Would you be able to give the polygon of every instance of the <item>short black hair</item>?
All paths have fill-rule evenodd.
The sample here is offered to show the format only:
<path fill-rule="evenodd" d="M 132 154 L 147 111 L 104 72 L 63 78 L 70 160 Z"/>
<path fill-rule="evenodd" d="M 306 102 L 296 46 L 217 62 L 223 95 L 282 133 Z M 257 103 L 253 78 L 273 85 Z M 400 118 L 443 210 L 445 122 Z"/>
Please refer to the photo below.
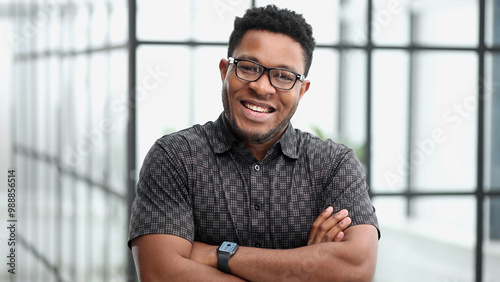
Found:
<path fill-rule="evenodd" d="M 234 29 L 229 38 L 228 57 L 232 56 L 235 49 L 241 43 L 241 39 L 248 30 L 264 30 L 289 36 L 300 43 L 304 51 L 305 63 L 305 71 L 304 75 L 307 76 L 310 67 L 312 62 L 313 51 L 315 46 L 315 41 L 312 35 L 312 27 L 307 23 L 302 15 L 287 9 L 281 9 L 274 5 L 270 5 L 263 7 L 255 7 L 247 10 L 243 17 L 236 17 L 234 23 Z"/>

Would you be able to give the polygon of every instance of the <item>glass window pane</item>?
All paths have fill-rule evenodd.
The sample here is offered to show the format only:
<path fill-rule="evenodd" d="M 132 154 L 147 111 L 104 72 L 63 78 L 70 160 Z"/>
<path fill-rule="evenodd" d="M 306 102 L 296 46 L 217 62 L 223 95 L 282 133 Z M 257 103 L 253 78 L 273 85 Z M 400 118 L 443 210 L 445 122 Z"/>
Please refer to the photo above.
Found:
<path fill-rule="evenodd" d="M 91 203 L 89 195 L 91 191 L 89 185 L 82 181 L 75 181 L 72 190 L 74 190 L 74 198 L 79 199 L 74 202 L 74 212 L 75 226 L 74 247 L 75 251 L 74 255 L 76 263 L 75 266 L 76 277 L 83 279 L 88 279 L 88 274 L 91 270 L 91 266 L 89 264 L 89 256 L 94 248 L 90 248 L 89 240 L 94 224 L 89 218 L 89 213 L 92 208 L 89 204 Z M 88 224 L 92 222 L 92 224 Z"/>
<path fill-rule="evenodd" d="M 222 58 L 226 58 L 227 48 L 225 47 L 201 47 L 195 49 L 194 56 L 191 60 L 192 70 L 194 72 L 194 76 L 190 80 L 191 87 L 194 87 L 193 107 L 189 109 L 194 117 L 192 122 L 195 124 L 203 124 L 209 121 L 216 120 L 223 110 L 221 91 L 222 82 L 219 69 L 219 63 Z"/>
<path fill-rule="evenodd" d="M 48 58 L 40 58 L 35 66 L 36 67 L 37 79 L 36 78 L 37 85 L 37 89 L 38 93 L 33 98 L 38 105 L 34 114 L 36 115 L 34 123 L 36 130 L 37 136 L 35 137 L 37 140 L 34 149 L 45 154 L 47 151 L 48 144 L 47 139 L 48 128 L 47 127 L 48 124 L 47 119 L 49 113 L 47 107 L 44 106 L 47 105 L 48 89 L 49 75 L 51 74 L 47 71 L 48 69 Z"/>
<path fill-rule="evenodd" d="M 108 10 L 106 4 L 106 2 L 102 1 L 96 1 L 90 5 L 92 6 L 91 10 L 90 19 L 90 41 L 93 47 L 101 47 L 106 43 L 109 30 L 109 25 Z"/>
<path fill-rule="evenodd" d="M 377 0 L 374 3 L 373 26 L 373 32 L 372 37 L 375 43 L 380 44 L 398 45 L 409 44 L 412 36 L 415 43 L 425 45 L 466 46 L 476 46 L 478 35 L 478 1 L 469 0 L 453 1 L 448 0 L 430 1 L 411 1 Z"/>
<path fill-rule="evenodd" d="M 339 30 L 340 20 L 342 16 L 340 13 L 348 11 L 357 14 L 353 17 L 344 17 L 350 20 L 364 19 L 358 15 L 364 11 L 362 9 L 351 7 L 361 4 L 357 2 L 366 2 L 364 1 L 350 1 L 348 6 L 341 10 L 340 3 L 342 1 L 331 1 L 329 0 L 315 1 L 315 5 L 304 5 L 304 1 L 290 0 L 281 0 L 275 1 L 260 0 L 256 1 L 256 6 L 265 6 L 269 4 L 274 4 L 281 8 L 287 8 L 303 15 L 306 20 L 313 28 L 313 36 L 315 37 L 317 44 L 331 44 L 339 42 Z M 361 27 L 364 25 L 355 25 Z M 318 7 L 322 7 L 319 10 Z"/>
<path fill-rule="evenodd" d="M 123 44 L 127 42 L 128 30 L 128 8 L 126 0 L 116 0 L 109 3 L 111 11 L 110 12 L 109 33 L 111 44 Z"/>
<path fill-rule="evenodd" d="M 47 134 L 50 140 L 47 153 L 51 156 L 55 156 L 59 145 L 57 139 L 57 134 L 59 126 L 59 98 L 61 94 L 60 87 L 59 77 L 60 71 L 60 67 L 59 58 L 55 57 L 50 57 L 49 84 L 50 84 L 49 93 L 47 97 L 49 102 L 47 111 L 48 123 L 48 130 Z"/>
<path fill-rule="evenodd" d="M 416 1 L 411 3 L 410 9 L 415 13 L 416 32 L 417 43 L 425 45 L 468 46 L 477 46 L 478 40 L 479 20 L 478 1 L 472 0 L 463 0 L 457 1 L 443 0 L 437 1 Z"/>
<path fill-rule="evenodd" d="M 171 1 L 142 0 L 137 2 L 137 37 L 141 40 L 188 40 L 192 35 L 192 24 L 191 20 L 192 16 L 190 1 Z"/>
<path fill-rule="evenodd" d="M 70 169 L 75 170 L 81 174 L 87 175 L 88 171 L 89 154 L 91 149 L 87 140 L 90 117 L 89 116 L 90 106 L 88 97 L 89 95 L 89 64 L 88 57 L 83 55 L 75 58 L 72 64 L 75 70 L 68 73 L 72 77 L 67 81 L 72 81 L 71 90 L 71 95 L 63 95 L 65 100 L 70 106 L 69 110 L 65 110 L 62 115 L 66 118 L 62 119 L 63 124 L 68 127 L 64 130 L 69 134 L 65 134 L 68 141 L 67 145 L 63 147 L 63 154 L 66 166 Z"/>
<path fill-rule="evenodd" d="M 417 189 L 428 190 L 450 190 L 469 191 L 474 189 L 476 183 L 477 109 L 477 58 L 474 52 L 419 52 L 417 56 L 416 86 L 414 111 L 415 119 L 411 152 L 409 162 L 412 169 L 412 182 Z"/>
<path fill-rule="evenodd" d="M 70 33 L 63 34 L 63 38 L 65 41 L 74 40 L 71 45 L 78 50 L 86 49 L 89 45 L 89 36 L 88 36 L 90 28 L 90 9 L 89 5 L 79 4 L 75 12 L 76 14 L 72 20 L 67 14 L 65 18 L 66 22 L 62 23 L 67 25 L 65 28 L 64 25 L 61 29 L 68 30 L 68 27 L 75 27 Z M 67 20 L 71 22 L 71 24 L 67 24 Z"/>
<path fill-rule="evenodd" d="M 105 127 L 110 136 L 111 141 L 110 158 L 110 166 L 109 164 L 110 177 L 109 181 L 112 190 L 122 194 L 125 193 L 126 186 L 124 182 L 126 180 L 127 154 L 127 133 L 128 113 L 129 107 L 127 87 L 128 75 L 127 50 L 115 50 L 110 57 L 110 80 L 109 82 L 111 90 L 111 107 L 106 119 L 109 123 Z"/>
<path fill-rule="evenodd" d="M 61 13 L 61 9 L 62 9 L 60 5 L 55 5 L 50 7 L 50 16 L 47 23 L 47 27 L 49 34 L 48 48 L 51 50 L 56 50 L 58 49 L 61 42 L 61 31 L 62 25 L 61 18 L 62 20 Z"/>
<path fill-rule="evenodd" d="M 75 230 L 74 226 L 75 221 L 74 214 L 75 214 L 74 195 L 75 189 L 61 189 L 60 217 L 61 235 L 60 249 L 61 253 L 60 262 L 60 273 L 65 277 L 73 277 L 72 273 L 74 264 L 75 252 L 76 244 L 74 243 L 75 237 Z M 61 175 L 61 185 L 66 188 L 73 187 L 77 183 L 67 175 Z"/>
<path fill-rule="evenodd" d="M 155 141 L 165 134 L 185 128 L 192 124 L 189 110 L 191 101 L 190 98 L 190 90 L 189 78 L 191 49 L 185 47 L 159 46 L 142 46 L 138 49 L 137 60 L 137 86 L 136 90 L 137 104 L 138 151 L 137 164 L 137 168 L 141 167 L 143 159 Z M 217 68 L 213 71 L 217 72 Z"/>
<path fill-rule="evenodd" d="M 230 34 L 233 30 L 234 20 L 236 16 L 241 17 L 251 4 L 249 0 L 216 0 L 212 1 L 198 0 L 191 0 L 192 19 L 193 29 L 193 38 L 198 41 L 221 42 L 228 42 Z"/>
<path fill-rule="evenodd" d="M 110 244 L 108 248 L 109 253 L 110 273 L 112 278 L 107 281 L 125 281 L 128 279 L 127 270 L 124 266 L 130 254 L 127 248 L 125 251 L 123 246 L 127 246 L 128 236 L 127 232 L 115 232 L 118 230 L 128 230 L 128 221 L 129 217 L 128 212 L 128 204 L 119 199 L 113 197 L 105 204 L 108 206 L 109 218 L 111 225 L 108 227 L 111 231 L 107 234 Z"/>
<path fill-rule="evenodd" d="M 91 122 L 90 127 L 86 127 L 84 139 L 77 141 L 80 143 L 86 144 L 89 148 L 88 152 L 90 157 L 92 170 L 91 177 L 100 183 L 103 181 L 105 175 L 107 150 L 106 142 L 107 126 L 107 104 L 109 101 L 109 57 L 104 53 L 96 53 L 91 57 L 90 64 L 90 94 L 90 111 L 86 112 L 87 117 Z"/>
<path fill-rule="evenodd" d="M 475 197 L 439 197 L 419 198 L 412 201 L 413 216 L 409 218 L 402 217 L 406 205 L 403 197 L 395 198 L 375 198 L 372 204 L 376 207 L 382 233 L 382 237 L 379 243 L 377 269 L 374 281 L 473 281 L 474 275 L 475 218 Z"/>
<path fill-rule="evenodd" d="M 373 90 L 372 107 L 373 111 L 372 124 L 372 178 L 372 186 L 375 191 L 401 191 L 407 185 L 407 161 L 405 161 L 407 153 L 408 115 L 409 61 L 409 57 L 407 53 L 403 51 L 376 51 L 373 57 Z"/>
<path fill-rule="evenodd" d="M 338 82 L 342 85 L 341 94 L 341 104 L 339 108 L 341 112 L 340 119 L 340 126 L 339 133 L 340 141 L 345 143 L 353 148 L 360 159 L 364 161 L 364 151 L 366 140 L 366 66 L 367 60 L 366 53 L 361 50 L 344 50 L 340 56 L 341 64 L 339 68 L 340 81 Z"/>
<path fill-rule="evenodd" d="M 376 44 L 399 45 L 408 44 L 410 39 L 410 13 L 414 13 L 408 1 L 380 0 L 374 0 L 373 5 L 374 11 L 372 17 L 372 39 Z"/>
<path fill-rule="evenodd" d="M 26 65 L 26 71 L 23 76 L 26 82 L 25 93 L 27 94 L 22 98 L 24 98 L 23 102 L 26 108 L 21 108 L 21 114 L 25 111 L 22 128 L 18 129 L 25 131 L 26 135 L 26 145 L 29 149 L 33 149 L 35 147 L 36 139 L 34 135 L 35 130 L 34 115 L 37 106 L 34 101 L 38 91 L 36 83 L 36 59 L 31 61 L 23 61 Z"/>
<path fill-rule="evenodd" d="M 110 223 L 107 221 L 108 207 L 109 201 L 107 201 L 105 193 L 100 187 L 91 187 L 90 196 L 90 205 L 87 206 L 88 210 L 89 219 L 92 224 L 92 227 L 88 227 L 91 231 L 85 239 L 88 246 L 91 243 L 93 247 L 90 250 L 89 262 L 87 274 L 91 277 L 88 281 L 98 281 L 104 277 L 103 272 L 107 269 L 104 267 L 105 251 L 109 242 L 109 233 L 106 233 L 106 225 Z"/>
<path fill-rule="evenodd" d="M 311 81 L 310 88 L 302 98 L 295 114 L 292 119 L 292 123 L 295 128 L 310 132 L 328 138 L 333 138 L 337 132 L 337 114 L 338 91 L 337 87 L 338 75 L 338 53 L 330 49 L 324 48 L 317 48 L 314 54 L 313 61 L 307 79 Z"/>

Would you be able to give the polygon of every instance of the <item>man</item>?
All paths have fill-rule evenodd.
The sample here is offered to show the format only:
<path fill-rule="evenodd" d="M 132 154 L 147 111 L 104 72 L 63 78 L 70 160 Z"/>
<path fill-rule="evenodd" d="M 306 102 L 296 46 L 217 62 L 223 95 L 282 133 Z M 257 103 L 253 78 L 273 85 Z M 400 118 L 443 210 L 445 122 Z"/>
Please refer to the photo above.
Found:
<path fill-rule="evenodd" d="M 133 205 L 129 241 L 141 281 L 280 281 L 285 280 L 324 281 L 369 281 L 374 277 L 379 236 L 376 215 L 368 197 L 365 176 L 358 160 L 351 149 L 331 141 L 323 141 L 307 133 L 292 128 L 290 121 L 300 100 L 309 88 L 310 81 L 304 79 L 311 65 L 314 42 L 311 28 L 299 14 L 272 6 L 249 9 L 243 17 L 235 19 L 235 28 L 229 40 L 228 59 L 221 59 L 219 66 L 222 82 L 222 96 L 224 111 L 218 120 L 165 136 L 158 140 L 147 155 L 142 168 L 136 198 Z"/>

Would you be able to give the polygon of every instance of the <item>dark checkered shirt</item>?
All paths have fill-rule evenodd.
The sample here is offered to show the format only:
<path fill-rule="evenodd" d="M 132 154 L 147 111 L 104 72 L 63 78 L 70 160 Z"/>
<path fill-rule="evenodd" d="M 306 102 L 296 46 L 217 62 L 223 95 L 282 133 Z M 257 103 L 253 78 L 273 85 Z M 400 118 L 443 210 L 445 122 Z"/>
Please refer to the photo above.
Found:
<path fill-rule="evenodd" d="M 136 197 L 133 203 L 129 234 L 129 241 L 141 235 L 156 233 L 172 234 L 186 239 L 217 245 L 226 240 L 236 242 L 241 245 L 277 249 L 293 248 L 306 245 L 311 225 L 320 213 L 330 205 L 337 211 L 347 209 L 352 220 L 351 226 L 361 224 L 371 224 L 378 228 L 375 210 L 370 201 L 364 172 L 357 158 L 351 149 L 330 140 L 324 141 L 310 134 L 296 130 L 290 125 L 279 141 L 271 147 L 264 159 L 257 161 L 238 139 L 234 137 L 221 114 L 217 120 L 162 137 L 153 146 L 146 157 L 140 175 Z"/>

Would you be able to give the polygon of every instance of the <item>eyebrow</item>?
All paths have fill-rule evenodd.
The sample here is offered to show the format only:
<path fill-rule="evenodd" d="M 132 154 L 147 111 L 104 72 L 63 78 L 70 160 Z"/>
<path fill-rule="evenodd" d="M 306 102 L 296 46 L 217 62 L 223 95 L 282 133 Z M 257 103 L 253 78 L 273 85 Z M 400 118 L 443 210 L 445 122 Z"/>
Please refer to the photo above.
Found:
<path fill-rule="evenodd" d="M 250 60 L 256 62 L 260 64 L 262 64 L 256 57 L 243 55 L 238 57 L 240 59 Z M 294 68 L 288 65 L 282 64 L 284 65 L 280 65 L 277 67 L 269 67 L 272 68 L 281 68 L 286 69 L 292 71 L 296 73 L 298 73 Z"/>

